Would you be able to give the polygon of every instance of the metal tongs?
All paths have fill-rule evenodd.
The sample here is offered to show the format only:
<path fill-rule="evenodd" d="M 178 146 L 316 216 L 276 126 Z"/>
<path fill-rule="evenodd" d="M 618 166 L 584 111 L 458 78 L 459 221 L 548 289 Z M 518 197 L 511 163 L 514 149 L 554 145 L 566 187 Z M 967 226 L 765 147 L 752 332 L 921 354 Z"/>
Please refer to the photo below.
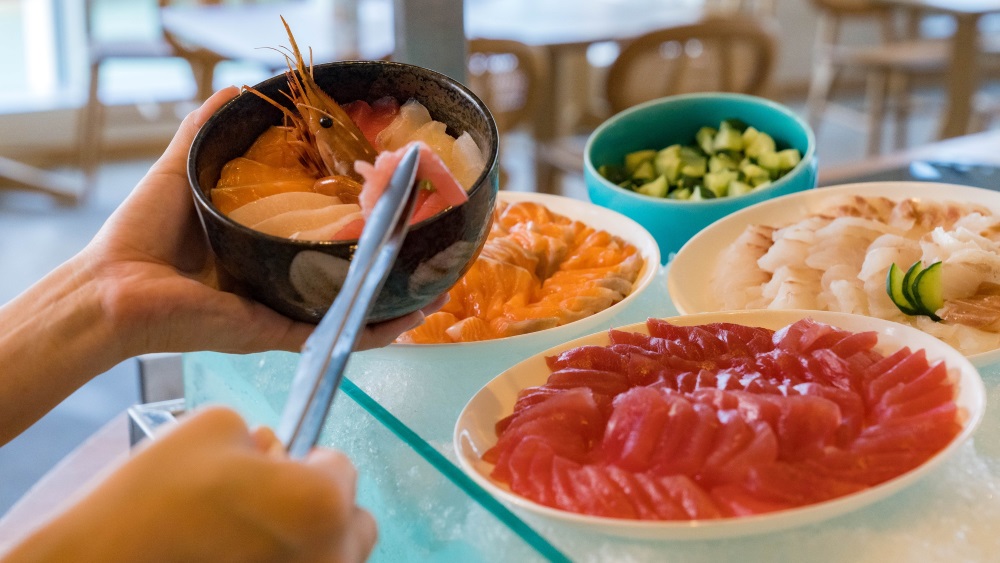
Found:
<path fill-rule="evenodd" d="M 305 343 L 287 401 L 276 433 L 292 459 L 301 459 L 314 447 L 334 397 L 340 385 L 349 356 L 354 350 L 376 297 L 381 289 L 396 258 L 408 229 L 416 200 L 415 176 L 419 158 L 419 146 L 413 145 L 405 153 L 368 219 L 349 267 L 344 284 L 333 303 Z"/>

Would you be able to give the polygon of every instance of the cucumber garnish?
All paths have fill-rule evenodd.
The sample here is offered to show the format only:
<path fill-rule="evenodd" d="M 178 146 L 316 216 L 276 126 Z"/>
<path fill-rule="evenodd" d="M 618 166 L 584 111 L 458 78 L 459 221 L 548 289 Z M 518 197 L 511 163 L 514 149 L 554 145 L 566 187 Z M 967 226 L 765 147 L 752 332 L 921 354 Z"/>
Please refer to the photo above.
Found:
<path fill-rule="evenodd" d="M 891 300 L 897 307 L 902 312 L 907 315 L 914 315 L 918 314 L 913 303 L 911 303 L 904 293 L 903 289 L 904 285 L 904 273 L 894 262 L 890 267 L 886 280 L 886 290 Z"/>
<path fill-rule="evenodd" d="M 936 322 L 942 320 L 934 313 L 943 307 L 943 303 L 941 279 L 941 272 L 942 266 L 941 262 L 936 262 L 923 270 L 916 276 L 911 293 L 915 296 L 919 310 Z"/>
<path fill-rule="evenodd" d="M 936 262 L 926 268 L 922 268 L 922 263 L 918 261 L 912 265 L 905 273 L 894 263 L 890 266 L 886 280 L 886 290 L 891 300 L 901 312 L 907 315 L 926 315 L 936 322 L 942 320 L 935 314 L 943 305 L 941 281 L 942 262 Z"/>

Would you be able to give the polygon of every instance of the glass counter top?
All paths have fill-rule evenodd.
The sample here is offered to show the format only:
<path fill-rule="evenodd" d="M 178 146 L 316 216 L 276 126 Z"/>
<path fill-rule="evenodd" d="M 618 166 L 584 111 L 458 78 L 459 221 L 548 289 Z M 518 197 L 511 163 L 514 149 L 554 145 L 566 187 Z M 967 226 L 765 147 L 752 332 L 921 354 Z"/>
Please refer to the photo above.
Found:
<path fill-rule="evenodd" d="M 349 362 L 344 383 L 329 415 L 320 443 L 346 451 L 360 470 L 359 502 L 373 513 L 380 524 L 380 537 L 372 561 L 673 561 L 696 562 L 741 561 L 986 561 L 1000 555 L 1000 368 L 981 369 L 988 395 L 987 416 L 973 440 L 962 447 L 959 454 L 918 483 L 872 506 L 821 523 L 779 532 L 720 540 L 640 541 L 601 535 L 509 510 L 467 477 L 456 465 L 451 442 L 455 421 L 468 400 L 491 379 L 518 361 L 559 343 L 540 338 L 510 346 L 495 345 L 486 352 L 464 353 L 460 347 L 393 346 L 354 354 Z M 232 355 L 203 352 L 183 355 L 186 408 L 222 403 L 240 411 L 250 424 L 277 425 L 299 355 L 277 352 L 248 355 Z M 608 328 L 676 314 L 666 289 L 665 268 L 656 281 L 627 308 L 610 322 Z"/>

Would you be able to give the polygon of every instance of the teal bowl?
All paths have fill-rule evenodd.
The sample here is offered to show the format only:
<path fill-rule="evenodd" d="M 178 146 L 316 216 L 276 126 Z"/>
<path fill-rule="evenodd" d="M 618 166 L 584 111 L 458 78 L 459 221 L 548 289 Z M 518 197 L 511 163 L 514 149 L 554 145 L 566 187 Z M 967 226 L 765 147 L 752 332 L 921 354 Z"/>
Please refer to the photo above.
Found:
<path fill-rule="evenodd" d="M 609 118 L 590 135 L 584 152 L 584 176 L 590 200 L 598 205 L 612 209 L 629 217 L 650 231 L 660 248 L 661 259 L 665 264 L 683 244 L 702 229 L 724 216 L 761 201 L 814 188 L 817 181 L 817 164 L 814 133 L 806 122 L 785 106 L 764 98 L 741 94 L 719 93 L 697 93 L 660 98 L 632 107 Z M 596 170 L 603 164 L 621 164 L 626 154 L 638 150 L 663 148 L 675 143 L 691 144 L 701 126 L 717 126 L 722 120 L 737 118 L 773 137 L 780 148 L 797 148 L 802 156 L 798 165 L 776 181 L 743 195 L 696 201 L 679 200 L 647 196 L 618 186 L 602 177 Z"/>

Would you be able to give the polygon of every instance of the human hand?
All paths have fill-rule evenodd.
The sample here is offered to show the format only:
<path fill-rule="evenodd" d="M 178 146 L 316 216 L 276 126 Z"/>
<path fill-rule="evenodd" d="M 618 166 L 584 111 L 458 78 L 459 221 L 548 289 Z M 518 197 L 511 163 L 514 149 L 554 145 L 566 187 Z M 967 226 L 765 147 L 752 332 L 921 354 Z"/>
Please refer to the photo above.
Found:
<path fill-rule="evenodd" d="M 216 406 L 193 413 L 139 449 L 137 453 L 73 505 L 15 549 L 7 562 L 38 561 L 199 561 L 358 562 L 367 559 L 376 541 L 377 526 L 369 513 L 355 505 L 357 472 L 346 456 L 333 450 L 315 449 L 303 462 L 289 460 L 268 428 L 250 433 L 238 413 Z"/>
<path fill-rule="evenodd" d="M 197 217 L 186 173 L 187 154 L 196 133 L 213 113 L 239 92 L 234 86 L 219 91 L 185 119 L 168 148 L 85 249 L 5 305 L 0 306 L 0 363 L 8 368 L 0 374 L 0 445 L 8 441 L 94 376 L 133 356 L 155 352 L 182 352 L 202 350 L 242 353 L 276 350 L 299 351 L 316 325 L 294 321 L 243 295 L 215 261 Z M 401 333 L 420 324 L 425 316 L 444 304 L 440 301 L 409 315 L 366 328 L 358 345 L 362 349 L 387 345 Z"/>

